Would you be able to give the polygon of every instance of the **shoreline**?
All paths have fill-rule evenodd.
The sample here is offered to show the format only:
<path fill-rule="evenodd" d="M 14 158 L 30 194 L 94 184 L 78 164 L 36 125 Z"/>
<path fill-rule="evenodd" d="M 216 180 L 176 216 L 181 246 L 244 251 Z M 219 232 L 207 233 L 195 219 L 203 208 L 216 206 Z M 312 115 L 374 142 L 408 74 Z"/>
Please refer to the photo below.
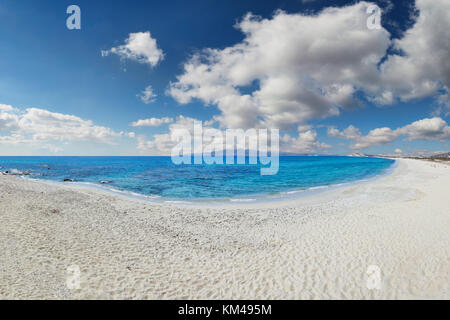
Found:
<path fill-rule="evenodd" d="M 103 192 L 111 195 L 123 197 L 130 200 L 140 200 L 155 204 L 177 205 L 193 207 L 219 207 L 237 205 L 250 204 L 255 205 L 269 203 L 281 203 L 288 200 L 297 200 L 317 194 L 325 192 L 331 191 L 337 188 L 348 187 L 370 182 L 392 174 L 398 165 L 397 159 L 389 159 L 394 161 L 391 165 L 377 174 L 370 175 L 361 179 L 333 184 L 316 186 L 303 189 L 293 189 L 270 194 L 251 194 L 238 198 L 216 198 L 200 199 L 168 198 L 156 195 L 147 195 L 125 190 L 121 190 L 113 187 L 108 187 L 100 184 L 89 182 L 66 182 L 33 178 L 25 176 L 13 176 L 16 178 L 28 180 L 46 184 L 76 189 L 83 189 Z"/>
<path fill-rule="evenodd" d="M 342 187 L 306 197 L 267 203 L 240 203 L 214 207 L 196 207 L 171 204 L 155 204 L 140 200 L 134 200 L 87 188 L 64 187 L 7 176 L 0 177 L 0 299 L 432 299 L 450 299 L 450 238 L 450 200 L 447 195 L 450 184 L 450 166 L 425 161 L 400 159 L 397 167 L 392 173 L 362 184 Z M 379 286 L 375 289 L 368 286 L 369 266 L 376 266 L 380 271 Z M 66 286 L 74 268 L 79 268 L 80 288 Z"/>

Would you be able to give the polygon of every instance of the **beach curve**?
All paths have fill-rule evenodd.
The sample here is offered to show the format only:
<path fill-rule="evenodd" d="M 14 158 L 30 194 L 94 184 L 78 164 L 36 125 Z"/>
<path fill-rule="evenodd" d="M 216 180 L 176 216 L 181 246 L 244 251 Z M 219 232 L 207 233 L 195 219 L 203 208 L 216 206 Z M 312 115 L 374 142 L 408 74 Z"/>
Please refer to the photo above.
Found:
<path fill-rule="evenodd" d="M 450 216 L 448 190 L 450 183 L 450 167 L 444 164 L 415 160 L 400 159 L 392 174 L 361 184 L 340 187 L 306 197 L 259 203 L 237 202 L 221 207 L 188 207 L 175 204 L 157 204 L 81 187 L 54 185 L 7 176 L 0 176 L 0 266 L 3 276 L 0 282 L 0 297 L 24 299 L 92 299 L 96 298 L 109 299 L 240 299 L 340 299 L 449 298 Z M 70 267 L 78 267 L 80 272 L 80 288 L 71 289 L 67 285 Z M 376 289 L 369 285 L 371 265 L 380 269 L 380 282 Z"/>

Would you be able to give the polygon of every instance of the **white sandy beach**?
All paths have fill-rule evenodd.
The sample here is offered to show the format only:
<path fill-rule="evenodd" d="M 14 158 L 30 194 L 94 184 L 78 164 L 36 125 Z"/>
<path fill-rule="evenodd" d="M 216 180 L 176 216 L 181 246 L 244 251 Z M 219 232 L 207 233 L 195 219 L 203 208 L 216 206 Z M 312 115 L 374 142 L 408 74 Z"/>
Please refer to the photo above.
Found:
<path fill-rule="evenodd" d="M 114 195 L 97 190 L 32 181 L 9 176 L 0 176 L 0 298 L 5 299 L 227 299 L 370 299 L 427 298 L 450 299 L 450 165 L 416 160 L 400 160 L 393 173 L 368 182 L 339 188 L 311 196 L 287 200 L 253 204 L 242 203 L 218 207 L 180 207 L 164 204 L 155 204 Z M 369 289 L 376 279 L 366 273 L 370 265 L 378 266 L 381 273 L 380 289 Z M 67 288 L 66 281 L 79 266 L 81 288 Z"/>

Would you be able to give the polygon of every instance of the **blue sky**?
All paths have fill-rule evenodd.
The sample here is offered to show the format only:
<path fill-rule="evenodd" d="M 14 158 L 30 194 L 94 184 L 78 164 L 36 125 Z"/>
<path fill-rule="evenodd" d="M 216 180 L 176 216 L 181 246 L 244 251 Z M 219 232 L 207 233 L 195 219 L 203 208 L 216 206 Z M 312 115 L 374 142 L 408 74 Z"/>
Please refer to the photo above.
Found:
<path fill-rule="evenodd" d="M 367 17 L 364 9 L 371 4 L 354 1 L 98 1 L 18 1 L 0 0 L 0 106 L 0 155 L 142 155 L 167 153 L 167 136 L 172 126 L 188 123 L 187 119 L 216 120 L 211 126 L 226 128 L 236 123 L 245 128 L 257 126 L 280 127 L 287 152 L 346 154 L 357 151 L 372 153 L 409 153 L 441 151 L 449 149 L 448 52 L 449 15 L 439 13 L 449 11 L 445 0 L 432 1 L 373 1 L 384 11 L 381 30 L 362 30 L 359 35 L 347 28 L 360 28 Z M 134 58 L 131 50 L 117 55 L 118 48 L 125 45 L 131 34 L 150 32 L 143 44 L 151 51 L 151 39 L 164 56 L 153 65 Z M 81 30 L 67 30 L 66 25 L 66 7 L 76 3 L 81 9 Z M 272 43 L 284 44 L 297 74 L 292 74 L 286 61 L 272 61 L 276 56 L 268 57 L 272 49 L 279 53 Z M 357 47 L 359 39 L 368 45 L 355 50 L 355 67 L 345 59 L 345 41 Z M 323 44 L 327 59 L 315 61 L 304 52 Z M 284 30 L 288 22 L 300 28 L 298 34 L 310 25 L 318 34 L 296 37 L 293 28 Z M 151 118 L 169 120 L 159 125 L 133 127 L 130 123 Z M 149 85 L 156 97 L 154 102 L 146 103 L 137 96 Z M 364 64 L 372 55 L 387 66 L 382 72 Z M 248 19 L 249 33 L 244 35 L 245 17 L 249 12 L 261 17 Z M 300 94 L 282 93 L 285 86 L 298 86 Z M 227 99 L 229 94 L 243 103 L 242 108 L 230 104 Z M 327 22 L 336 24 L 336 36 L 327 31 Z M 414 40 L 428 43 L 426 47 L 418 49 L 411 45 Z M 332 6 L 343 9 L 326 15 L 322 10 Z M 209 66 L 215 72 L 198 73 L 202 66 Z M 197 71 L 187 72 L 183 66 L 192 63 Z M 241 48 L 242 52 L 230 54 L 226 48 Z M 354 11 L 355 21 L 341 19 Z M 433 40 L 440 32 L 444 34 L 441 44 Z M 331 94 L 330 88 L 344 90 L 338 96 Z M 350 126 L 357 129 L 356 135 L 344 130 Z M 204 53 L 205 48 L 215 49 L 218 54 Z M 203 80 L 210 76 L 215 87 Z M 274 93 L 279 79 L 283 87 Z M 321 101 L 321 110 L 311 101 Z M 242 60 L 249 57 L 251 61 L 241 66 Z M 429 20 L 418 24 L 421 15 Z M 407 33 L 414 28 L 409 40 L 405 40 Z M 355 77 L 343 76 L 343 69 Z M 201 60 L 194 63 L 191 57 L 196 56 Z M 248 105 L 241 99 L 249 95 Z M 386 130 L 369 132 L 378 128 L 390 128 Z M 330 82 L 322 74 L 330 73 Z M 416 62 L 427 60 L 427 64 L 421 65 Z M 401 59 L 391 58 L 397 54 Z M 266 34 L 268 39 L 259 39 Z"/>

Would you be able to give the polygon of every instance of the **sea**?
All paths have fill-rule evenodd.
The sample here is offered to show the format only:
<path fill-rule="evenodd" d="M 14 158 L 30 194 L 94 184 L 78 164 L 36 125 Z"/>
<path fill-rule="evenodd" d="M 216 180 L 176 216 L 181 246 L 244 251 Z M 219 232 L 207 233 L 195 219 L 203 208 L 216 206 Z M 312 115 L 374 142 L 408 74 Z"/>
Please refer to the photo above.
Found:
<path fill-rule="evenodd" d="M 30 179 L 40 179 L 69 184 L 83 184 L 132 195 L 138 195 L 152 199 L 162 199 L 166 201 L 188 200 L 195 201 L 225 199 L 229 201 L 250 201 L 270 197 L 275 197 L 331 187 L 366 180 L 387 173 L 394 164 L 395 160 L 371 157 L 319 156 L 281 156 L 278 174 L 270 176 L 264 176 L 260 174 L 261 165 L 244 164 L 222 165 L 174 165 L 169 157 L 0 157 L 0 171 Z"/>

